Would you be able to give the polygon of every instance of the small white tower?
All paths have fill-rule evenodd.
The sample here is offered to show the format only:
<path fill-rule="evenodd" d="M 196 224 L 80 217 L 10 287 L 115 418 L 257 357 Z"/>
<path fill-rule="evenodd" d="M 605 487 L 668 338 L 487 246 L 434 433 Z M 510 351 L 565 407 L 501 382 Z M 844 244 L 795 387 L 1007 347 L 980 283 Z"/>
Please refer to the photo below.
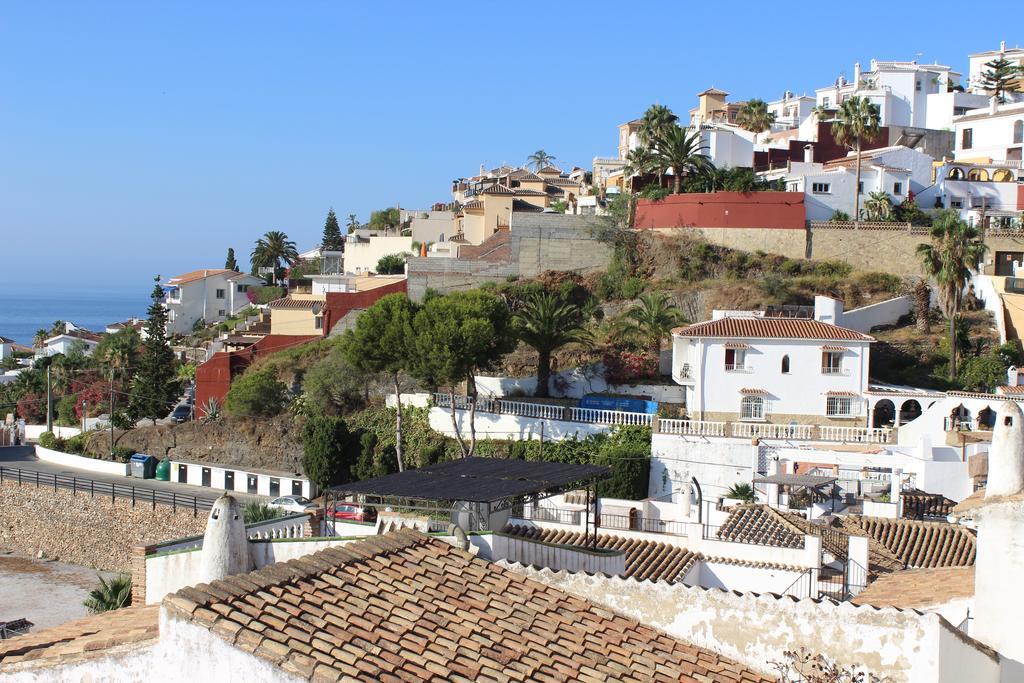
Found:
<path fill-rule="evenodd" d="M 1024 566 L 1024 414 L 1015 401 L 1007 400 L 997 409 L 989 460 L 988 476 L 984 499 L 971 506 L 969 501 L 961 505 L 970 510 L 978 531 L 975 567 L 975 621 L 972 635 L 1001 654 L 1004 680 L 1024 680 L 1024 639 L 1020 634 L 1020 615 L 1024 613 L 1024 583 L 1020 579 Z"/>
<path fill-rule="evenodd" d="M 252 568 L 243 517 L 237 499 L 225 493 L 214 502 L 208 519 L 203 542 L 199 581 L 206 583 L 232 575 L 249 572 Z"/>

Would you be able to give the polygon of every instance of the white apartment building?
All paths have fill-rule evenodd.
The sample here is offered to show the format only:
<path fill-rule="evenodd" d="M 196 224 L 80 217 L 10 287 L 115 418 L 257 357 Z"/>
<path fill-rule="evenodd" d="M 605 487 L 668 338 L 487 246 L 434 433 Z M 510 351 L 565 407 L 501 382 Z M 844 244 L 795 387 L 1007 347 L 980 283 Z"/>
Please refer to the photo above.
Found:
<path fill-rule="evenodd" d="M 865 424 L 868 405 L 862 396 L 868 388 L 869 350 L 873 337 L 832 323 L 842 316 L 842 303 L 826 297 L 817 297 L 812 318 L 781 317 L 760 311 L 714 311 L 713 320 L 673 329 L 672 378 L 685 388 L 688 415 L 696 420 L 816 424 Z"/>
<path fill-rule="evenodd" d="M 972 92 L 987 96 L 988 95 L 981 86 L 983 79 L 983 74 L 987 69 L 985 65 L 1001 56 L 1011 63 L 1020 66 L 1024 66 L 1024 48 L 1017 46 L 1007 49 L 1004 41 L 1000 43 L 1000 49 L 969 54 L 968 85 L 968 90 Z M 1024 95 L 1019 94 L 1009 96 L 1019 100 L 1024 99 Z"/>
<path fill-rule="evenodd" d="M 870 71 L 862 72 L 860 63 L 855 63 L 853 79 L 849 80 L 841 76 L 831 85 L 816 90 L 816 104 L 833 109 L 854 95 L 868 99 L 879 107 L 881 126 L 899 126 L 926 127 L 927 121 L 928 95 L 945 92 L 959 83 L 961 75 L 947 66 L 936 64 L 919 64 L 915 61 L 880 61 L 872 59 Z"/>
<path fill-rule="evenodd" d="M 413 254 L 413 236 L 395 236 L 373 235 L 366 237 L 356 234 L 346 236 L 344 256 L 344 273 L 348 275 L 363 275 L 377 271 L 378 262 L 382 257 L 395 254 Z"/>
<path fill-rule="evenodd" d="M 799 127 L 811 115 L 816 103 L 816 98 L 808 95 L 796 95 L 790 91 L 786 91 L 781 98 L 767 103 L 768 112 L 775 115 L 775 124 L 772 130 L 781 130 Z"/>
<path fill-rule="evenodd" d="M 1019 167 L 1024 156 L 1021 151 L 1024 147 L 1024 102 L 1000 105 L 992 97 L 986 109 L 971 110 L 965 115 L 954 118 L 955 143 L 954 156 L 957 161 L 978 161 L 982 162 L 997 161 L 1013 162 Z"/>
<path fill-rule="evenodd" d="M 189 334 L 198 322 L 209 324 L 222 321 L 249 306 L 248 291 L 250 287 L 260 286 L 265 283 L 261 278 L 225 269 L 201 269 L 170 278 L 163 286 L 165 294 L 164 304 L 168 311 L 167 334 Z"/>
<path fill-rule="evenodd" d="M 804 192 L 807 220 L 829 220 L 836 211 L 853 214 L 854 194 L 857 190 L 856 173 L 856 155 L 851 152 L 847 157 L 824 163 L 811 162 L 813 149 L 809 144 L 805 150 L 805 162 L 790 162 L 787 167 L 766 172 L 761 175 L 768 180 L 785 179 L 787 192 Z M 861 152 L 860 206 L 862 210 L 870 192 L 885 191 L 894 205 L 904 202 L 912 191 L 916 197 L 932 185 L 932 157 L 917 150 L 899 145 Z"/>
<path fill-rule="evenodd" d="M 988 163 L 970 163 L 951 161 L 943 164 L 936 169 L 935 185 L 919 196 L 919 204 L 923 209 L 944 208 L 957 210 L 965 220 L 976 222 L 982 219 L 982 214 L 991 221 L 998 223 L 1006 219 L 1019 218 L 1024 210 L 1024 170 L 1019 163 L 1000 162 Z"/>

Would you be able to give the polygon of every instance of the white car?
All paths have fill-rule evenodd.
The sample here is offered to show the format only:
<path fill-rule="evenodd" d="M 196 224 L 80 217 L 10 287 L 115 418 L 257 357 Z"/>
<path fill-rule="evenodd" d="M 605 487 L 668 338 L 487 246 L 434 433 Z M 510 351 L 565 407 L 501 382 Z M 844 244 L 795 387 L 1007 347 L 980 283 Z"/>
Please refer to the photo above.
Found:
<path fill-rule="evenodd" d="M 296 495 L 287 495 L 276 498 L 268 504 L 269 507 L 281 509 L 290 512 L 303 513 L 318 506 L 310 500 L 302 496 Z"/>

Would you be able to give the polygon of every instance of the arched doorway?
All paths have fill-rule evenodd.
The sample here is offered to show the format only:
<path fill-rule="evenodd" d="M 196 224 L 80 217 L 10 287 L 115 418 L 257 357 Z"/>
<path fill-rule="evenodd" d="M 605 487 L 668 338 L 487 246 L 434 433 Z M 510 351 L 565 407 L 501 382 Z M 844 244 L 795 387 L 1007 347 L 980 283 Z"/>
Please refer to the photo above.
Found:
<path fill-rule="evenodd" d="M 960 404 L 950 412 L 947 427 L 947 431 L 962 430 L 968 431 L 972 429 L 972 417 L 970 411 Z"/>
<path fill-rule="evenodd" d="M 910 399 L 903 402 L 901 406 L 899 415 L 900 419 L 900 424 L 905 424 L 914 420 L 921 415 L 922 411 L 920 403 L 914 399 Z"/>
<path fill-rule="evenodd" d="M 881 427 L 892 427 L 895 423 L 895 405 L 890 399 L 882 399 L 875 404 L 872 413 L 872 426 L 876 428 Z"/>
<path fill-rule="evenodd" d="M 988 406 L 987 406 L 978 412 L 977 425 L 979 430 L 983 430 L 990 431 L 994 428 L 996 415 L 994 411 Z"/>

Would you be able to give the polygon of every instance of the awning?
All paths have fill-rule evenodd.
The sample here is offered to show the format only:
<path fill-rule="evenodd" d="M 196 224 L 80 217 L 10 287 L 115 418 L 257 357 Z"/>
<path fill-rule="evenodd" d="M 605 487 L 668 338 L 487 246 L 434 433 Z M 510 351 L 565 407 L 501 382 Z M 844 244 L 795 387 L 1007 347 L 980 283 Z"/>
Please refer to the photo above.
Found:
<path fill-rule="evenodd" d="M 851 397 L 851 398 L 860 396 L 856 392 L 848 391 L 829 391 L 825 394 L 829 396 L 844 397 Z"/>
<path fill-rule="evenodd" d="M 751 348 L 748 344 L 743 343 L 739 342 L 729 342 L 724 345 L 724 348 L 728 349 L 739 350 L 747 350 Z"/>
<path fill-rule="evenodd" d="M 784 473 L 758 477 L 754 477 L 754 483 L 762 483 L 795 486 L 801 486 L 814 488 L 834 483 L 839 479 L 835 477 L 820 475 L 798 474 L 790 474 Z"/>
<path fill-rule="evenodd" d="M 831 352 L 845 352 L 850 350 L 846 347 L 826 345 L 821 347 L 822 351 Z"/>
<path fill-rule="evenodd" d="M 741 388 L 739 393 L 743 395 L 765 396 L 769 394 L 765 389 L 752 388 Z"/>

